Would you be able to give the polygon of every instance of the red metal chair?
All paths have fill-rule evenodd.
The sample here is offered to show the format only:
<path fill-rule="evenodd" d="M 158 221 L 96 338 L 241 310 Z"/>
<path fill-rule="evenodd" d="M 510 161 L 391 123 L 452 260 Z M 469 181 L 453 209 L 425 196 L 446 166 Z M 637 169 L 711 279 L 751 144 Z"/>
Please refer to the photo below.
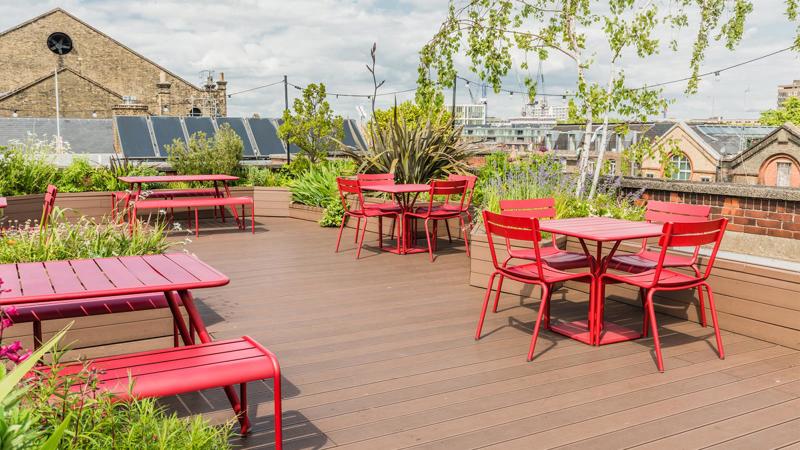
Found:
<path fill-rule="evenodd" d="M 555 200 L 551 198 L 543 198 L 539 199 L 513 200 L 500 200 L 501 215 L 526 218 L 547 219 L 552 219 L 556 217 Z M 556 235 L 552 234 L 552 246 L 540 247 L 539 251 L 541 257 L 546 264 L 558 270 L 567 270 L 588 267 L 592 264 L 592 260 L 583 252 L 571 252 L 559 249 L 557 245 Z M 504 267 L 512 259 L 537 260 L 533 248 L 516 249 L 512 248 L 510 241 L 506 239 L 506 245 L 508 256 L 503 263 Z M 501 274 L 493 308 L 493 312 L 497 311 L 498 304 L 504 278 Z"/>
<path fill-rule="evenodd" d="M 383 249 L 382 222 L 382 217 L 392 217 L 396 221 L 402 214 L 402 209 L 398 206 L 393 204 L 388 208 L 379 204 L 365 204 L 359 181 L 339 177 L 337 182 L 341 200 L 345 211 L 343 219 L 339 229 L 335 251 L 338 252 L 342 234 L 347 217 L 354 217 L 358 219 L 355 238 L 358 243 L 358 247 L 356 258 L 359 258 L 365 235 L 367 226 L 367 219 L 371 217 L 377 217 L 379 220 L 379 245 Z M 357 201 L 355 209 L 350 208 L 349 195 L 353 195 L 357 196 Z M 358 237 L 361 226 L 361 219 L 365 220 L 359 241 Z M 398 252 L 400 244 L 398 239 Z"/>
<path fill-rule="evenodd" d="M 524 283 L 538 285 L 542 290 L 542 296 L 527 359 L 532 360 L 541 323 L 544 318 L 545 328 L 549 329 L 550 319 L 550 301 L 554 284 L 571 280 L 581 280 L 593 284 L 594 277 L 590 272 L 572 273 L 559 270 L 545 264 L 540 247 L 541 234 L 539 230 L 539 220 L 535 218 L 507 216 L 484 211 L 483 215 L 485 229 L 495 271 L 491 274 L 485 295 L 481 314 L 475 336 L 476 340 L 480 339 L 482 327 L 488 307 L 488 303 L 495 277 L 499 275 Z M 507 241 L 514 240 L 520 243 L 530 244 L 534 255 L 534 262 L 511 266 L 499 263 L 494 242 L 494 235 L 500 236 Z"/>
<path fill-rule="evenodd" d="M 424 220 L 425 231 L 429 254 L 430 261 L 433 262 L 433 251 L 436 241 L 437 221 L 458 218 L 460 222 L 461 227 L 464 231 L 464 237 L 467 256 L 470 256 L 468 234 L 462 213 L 463 209 L 463 205 L 466 199 L 467 181 L 463 180 L 455 181 L 433 180 L 428 194 L 429 198 L 427 206 L 417 208 L 416 211 L 407 213 L 408 216 Z M 434 204 L 436 197 L 445 197 L 444 205 L 450 200 L 450 197 L 454 195 L 460 197 L 458 207 L 448 210 Z M 434 227 L 432 231 L 429 225 L 431 221 L 434 221 Z M 453 203 L 451 205 L 455 206 L 457 204 Z"/>
<path fill-rule="evenodd" d="M 40 222 L 40 229 L 45 229 L 47 226 L 54 208 L 58 190 L 56 186 L 52 185 L 48 185 L 45 195 L 44 199 L 42 215 Z"/>
<path fill-rule="evenodd" d="M 395 185 L 394 173 L 367 174 L 359 173 L 356 177 L 361 186 L 388 185 Z M 393 201 L 376 204 L 385 209 L 390 209 L 398 205 Z M 395 222 L 393 220 L 390 231 L 390 235 L 394 238 Z"/>
<path fill-rule="evenodd" d="M 643 336 L 649 324 L 653 337 L 659 371 L 664 371 L 653 301 L 655 293 L 661 291 L 676 291 L 697 288 L 699 293 L 703 287 L 707 290 L 710 310 L 720 358 L 724 360 L 724 353 L 712 291 L 707 281 L 712 269 L 728 221 L 725 218 L 711 221 L 679 223 L 669 222 L 664 225 L 663 234 L 658 243 L 661 247 L 655 268 L 638 273 L 628 274 L 605 273 L 599 278 L 598 313 L 595 317 L 597 327 L 602 323 L 605 283 L 616 282 L 626 283 L 640 288 L 645 294 L 645 308 L 643 324 Z M 705 273 L 692 276 L 669 270 L 665 264 L 668 250 L 673 247 L 700 246 L 714 243 L 714 246 L 708 261 Z"/>
<path fill-rule="evenodd" d="M 645 214 L 645 220 L 649 222 L 658 223 L 679 222 L 683 223 L 704 222 L 709 219 L 711 207 L 704 205 L 694 205 L 657 201 L 648 201 Z M 647 248 L 647 239 L 643 239 L 641 248 L 638 253 L 617 255 L 611 258 L 608 263 L 608 268 L 631 273 L 637 273 L 650 270 L 655 268 L 660 255 L 660 251 L 653 251 Z M 697 263 L 700 246 L 696 246 L 691 257 L 671 254 L 666 255 L 664 261 L 664 267 L 676 268 L 681 267 L 687 267 L 692 269 L 697 277 L 701 275 Z M 707 326 L 704 303 L 704 296 L 702 291 L 698 289 L 698 298 L 700 313 L 700 320 L 703 327 Z M 641 291 L 642 301 L 644 305 L 644 293 Z"/>
<path fill-rule="evenodd" d="M 467 181 L 467 189 L 466 198 L 461 207 L 460 214 L 466 215 L 466 223 L 469 228 L 471 226 L 473 219 L 470 209 L 475 185 L 477 181 L 477 177 L 472 175 L 464 175 L 450 174 L 448 177 L 448 181 Z M 453 211 L 458 209 L 458 205 L 449 201 L 452 200 L 448 198 L 444 205 L 442 205 L 442 209 Z M 445 222 L 445 225 L 449 241 L 452 242 L 452 239 L 449 227 L 448 222 Z"/>

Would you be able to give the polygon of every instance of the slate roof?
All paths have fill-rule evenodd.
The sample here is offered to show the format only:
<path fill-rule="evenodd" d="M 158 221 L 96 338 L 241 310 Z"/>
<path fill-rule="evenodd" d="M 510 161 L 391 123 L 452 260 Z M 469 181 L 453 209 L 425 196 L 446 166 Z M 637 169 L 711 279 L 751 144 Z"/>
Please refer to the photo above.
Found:
<path fill-rule="evenodd" d="M 71 152 L 87 154 L 110 154 L 115 153 L 112 119 L 73 119 L 65 118 L 60 120 L 62 139 L 69 144 Z M 36 134 L 39 139 L 50 139 L 56 135 L 56 118 L 0 118 L 0 146 L 6 146 L 10 140 L 24 141 L 30 133 Z"/>

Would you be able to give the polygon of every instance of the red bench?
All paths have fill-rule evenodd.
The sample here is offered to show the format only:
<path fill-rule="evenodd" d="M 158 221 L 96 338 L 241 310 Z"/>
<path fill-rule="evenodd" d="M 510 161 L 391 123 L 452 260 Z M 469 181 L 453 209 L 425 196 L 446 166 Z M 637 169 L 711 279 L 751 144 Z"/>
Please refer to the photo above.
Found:
<path fill-rule="evenodd" d="M 195 189 L 166 189 L 149 191 L 147 197 L 151 199 L 173 199 L 177 197 L 222 197 L 222 192 L 215 188 L 199 188 Z M 116 217 L 121 204 L 127 208 L 128 199 L 132 195 L 124 191 L 111 192 L 111 207 L 112 217 Z M 216 208 L 215 213 L 216 216 Z"/>
<path fill-rule="evenodd" d="M 223 207 L 227 206 L 231 208 L 236 216 L 236 206 L 242 205 L 242 215 L 239 225 L 239 229 L 245 229 L 245 206 L 249 204 L 251 211 L 251 229 L 253 234 L 255 232 L 254 209 L 254 199 L 250 197 L 219 197 L 215 198 L 194 198 L 178 199 L 156 200 L 140 200 L 132 202 L 132 211 L 130 223 L 132 229 L 135 217 L 137 216 L 138 210 L 145 209 L 161 209 L 165 210 L 175 208 L 190 208 L 194 209 L 195 215 L 195 234 L 199 237 L 199 216 L 198 212 L 199 208 L 208 207 Z"/>
<path fill-rule="evenodd" d="M 77 374 L 85 370 L 96 373 L 98 389 L 113 394 L 120 400 L 170 396 L 212 388 L 240 385 L 240 402 L 232 402 L 233 408 L 241 427 L 242 436 L 250 431 L 250 423 L 247 411 L 247 383 L 272 378 L 273 382 L 275 437 L 276 448 L 280 449 L 282 445 L 281 420 L 281 381 L 280 368 L 275 355 L 249 337 L 245 336 L 238 339 L 225 340 L 187 346 L 101 358 L 86 363 L 82 362 L 71 363 L 59 368 L 58 376 L 63 377 Z M 74 384 L 70 388 L 77 391 L 85 388 L 80 384 Z"/>

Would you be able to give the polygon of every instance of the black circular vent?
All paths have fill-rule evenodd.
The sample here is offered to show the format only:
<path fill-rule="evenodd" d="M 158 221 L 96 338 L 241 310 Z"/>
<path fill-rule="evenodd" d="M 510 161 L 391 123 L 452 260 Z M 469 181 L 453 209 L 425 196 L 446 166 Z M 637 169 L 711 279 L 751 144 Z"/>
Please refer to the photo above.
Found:
<path fill-rule="evenodd" d="M 72 40 L 67 34 L 60 32 L 55 32 L 50 35 L 47 39 L 47 45 L 50 50 L 54 53 L 60 55 L 64 55 L 69 53 L 73 49 L 73 45 Z"/>

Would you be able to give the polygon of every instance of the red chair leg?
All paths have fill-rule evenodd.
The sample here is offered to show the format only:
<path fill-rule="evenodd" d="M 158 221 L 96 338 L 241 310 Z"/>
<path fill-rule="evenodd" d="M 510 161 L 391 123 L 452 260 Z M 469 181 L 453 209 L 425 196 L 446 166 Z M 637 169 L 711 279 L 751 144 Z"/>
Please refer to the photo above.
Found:
<path fill-rule="evenodd" d="M 383 237 L 382 233 L 383 229 L 382 216 L 378 216 L 378 222 L 379 242 L 379 248 L 383 250 Z"/>
<path fill-rule="evenodd" d="M 338 233 L 335 251 L 335 253 L 338 253 L 340 245 L 340 243 L 343 231 L 348 216 L 345 214 L 342 218 Z M 358 232 L 357 230 L 356 235 Z"/>
<path fill-rule="evenodd" d="M 426 219 L 424 224 L 425 228 L 425 233 L 428 246 L 429 256 L 430 262 L 434 262 L 433 255 L 433 250 L 431 241 L 431 237 L 429 229 L 429 219 Z"/>
<path fill-rule="evenodd" d="M 552 287 L 549 291 L 548 296 L 543 306 L 545 308 L 544 319 L 544 328 L 550 331 L 551 309 L 551 304 L 553 291 Z"/>
<path fill-rule="evenodd" d="M 364 240 L 368 222 L 367 218 L 365 216 L 364 220 L 364 224 L 360 239 L 358 243 L 358 247 L 357 252 L 356 259 L 359 259 Z M 356 236 L 358 237 L 358 232 L 357 230 Z"/>
<path fill-rule="evenodd" d="M 358 233 L 360 229 L 361 225 L 361 217 L 358 217 L 357 219 L 356 234 L 354 238 L 354 243 L 357 243 L 358 241 Z"/>
<path fill-rule="evenodd" d="M 653 298 L 656 291 L 655 289 L 650 289 L 647 294 L 646 299 L 647 311 L 649 318 L 649 322 L 651 329 L 657 361 L 658 370 L 664 373 L 664 367 L 660 344 L 660 341 L 657 329 L 657 322 L 654 309 Z"/>
<path fill-rule="evenodd" d="M 505 277 L 501 274 L 500 273 L 500 278 L 498 283 L 498 287 L 496 293 L 492 310 L 493 313 L 496 313 L 499 304 L 499 300 L 501 293 L 502 288 L 504 279 Z"/>
<path fill-rule="evenodd" d="M 199 217 L 198 208 L 195 208 L 195 231 L 196 237 L 199 237 Z"/>
<path fill-rule="evenodd" d="M 251 205 L 251 233 L 253 234 L 255 233 L 255 229 L 254 210 L 254 205 Z"/>
<path fill-rule="evenodd" d="M 646 305 L 646 301 L 647 291 L 643 288 L 639 288 L 639 294 L 641 301 L 643 313 L 642 337 L 648 337 L 649 319 L 649 313 Z"/>
<path fill-rule="evenodd" d="M 482 328 L 485 318 L 486 313 L 488 306 L 489 297 L 491 293 L 494 280 L 498 272 L 493 272 L 490 276 L 488 285 L 485 293 L 483 305 L 481 314 L 476 331 L 475 340 L 479 340 L 481 334 Z"/>
<path fill-rule="evenodd" d="M 466 253 L 469 258 L 470 254 L 470 245 L 468 237 L 468 232 L 462 216 L 458 216 L 462 227 L 464 231 L 464 242 L 465 240 Z"/>
<path fill-rule="evenodd" d="M 535 324 L 530 346 L 527 358 L 527 361 L 532 361 L 535 349 L 536 342 L 538 338 L 539 331 L 543 316 L 547 307 L 548 300 L 550 297 L 550 286 L 543 284 L 542 287 L 542 297 L 539 308 L 537 319 Z"/>
<path fill-rule="evenodd" d="M 705 305 L 703 291 L 703 285 L 697 287 L 697 290 L 699 306 L 700 311 L 699 312 L 700 321 L 703 327 L 707 327 L 707 322 L 706 318 Z M 698 278 L 702 276 L 698 268 L 694 264 L 690 267 L 694 270 L 695 274 Z"/>
<path fill-rule="evenodd" d="M 719 328 L 717 314 L 713 298 L 713 294 L 711 289 L 708 284 L 702 285 L 706 288 L 708 295 L 709 305 L 711 313 L 712 319 L 712 323 L 715 331 L 715 335 L 720 359 L 724 359 L 724 352 L 720 329 Z"/>

